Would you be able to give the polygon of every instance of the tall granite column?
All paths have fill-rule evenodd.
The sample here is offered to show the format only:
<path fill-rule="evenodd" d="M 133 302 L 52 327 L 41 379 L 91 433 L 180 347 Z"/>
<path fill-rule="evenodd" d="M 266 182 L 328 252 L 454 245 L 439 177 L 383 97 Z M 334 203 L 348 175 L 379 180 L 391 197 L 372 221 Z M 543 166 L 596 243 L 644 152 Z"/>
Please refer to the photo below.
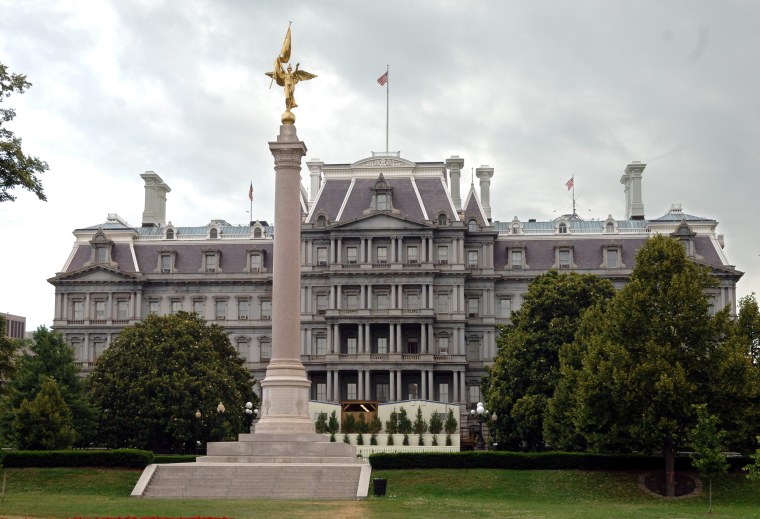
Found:
<path fill-rule="evenodd" d="M 274 157 L 276 177 L 275 190 L 275 230 L 273 264 L 272 327 L 272 356 L 262 384 L 262 416 L 255 428 L 255 434 L 279 434 L 314 433 L 315 429 L 308 412 L 310 382 L 300 359 L 300 253 L 300 181 L 301 159 L 306 153 L 306 146 L 298 138 L 294 124 L 282 124 L 276 141 L 268 144 Z"/>

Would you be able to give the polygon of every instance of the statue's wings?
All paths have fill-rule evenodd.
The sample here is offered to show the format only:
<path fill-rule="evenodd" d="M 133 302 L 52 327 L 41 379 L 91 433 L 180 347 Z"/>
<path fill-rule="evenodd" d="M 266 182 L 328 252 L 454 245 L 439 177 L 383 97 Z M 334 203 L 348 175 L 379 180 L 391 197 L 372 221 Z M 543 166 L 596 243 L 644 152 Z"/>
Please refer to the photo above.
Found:
<path fill-rule="evenodd" d="M 317 77 L 317 75 L 307 72 L 303 70 L 296 70 L 295 72 L 294 70 L 294 75 L 299 81 L 308 80 L 312 79 Z"/>
<path fill-rule="evenodd" d="M 284 74 L 281 65 L 277 59 L 276 59 L 274 64 L 274 68 L 273 72 L 266 72 L 265 74 L 271 78 L 280 86 L 284 86 Z"/>

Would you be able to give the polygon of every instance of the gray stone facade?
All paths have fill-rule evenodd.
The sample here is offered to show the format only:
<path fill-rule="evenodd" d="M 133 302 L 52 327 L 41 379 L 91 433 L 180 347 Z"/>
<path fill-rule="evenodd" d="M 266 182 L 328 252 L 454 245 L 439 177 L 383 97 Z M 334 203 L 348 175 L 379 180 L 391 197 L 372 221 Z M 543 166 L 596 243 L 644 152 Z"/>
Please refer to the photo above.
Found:
<path fill-rule="evenodd" d="M 493 220 L 489 216 L 502 217 L 499 201 L 489 199 L 490 182 L 500 179 L 488 165 L 477 169 L 481 192 L 487 196 L 485 209 L 473 185 L 461 201 L 458 181 L 465 160 L 455 156 L 441 163 L 413 163 L 393 153 L 380 153 L 352 164 L 327 165 L 317 160 L 308 162 L 311 192 L 301 189 L 301 358 L 312 384 L 311 399 L 323 401 L 372 400 L 383 402 L 421 398 L 469 405 L 479 400 L 479 381 L 496 354 L 497 325 L 509 323 L 532 279 L 550 269 L 599 275 L 622 287 L 633 269 L 635 253 L 648 236 L 658 232 L 679 238 L 693 261 L 709 266 L 721 284 L 710 293 L 716 309 L 728 304 L 735 313 L 735 286 L 742 274 L 728 263 L 715 220 L 686 214 L 678 207 L 657 219 L 644 219 L 640 183 L 645 164 L 629 163 L 623 176 L 627 218 L 586 221 L 569 214 L 553 221 Z M 271 355 L 272 269 L 274 228 L 263 222 L 240 226 L 217 220 L 201 227 L 176 227 L 165 222 L 165 196 L 170 190 L 157 174 L 146 174 L 146 204 L 143 227 L 133 227 L 114 214 L 105 223 L 75 230 L 76 243 L 61 272 L 49 280 L 55 287 L 55 327 L 74 347 L 77 362 L 86 373 L 121 329 L 152 313 L 193 312 L 224 327 L 254 376 L 262 381 Z"/>

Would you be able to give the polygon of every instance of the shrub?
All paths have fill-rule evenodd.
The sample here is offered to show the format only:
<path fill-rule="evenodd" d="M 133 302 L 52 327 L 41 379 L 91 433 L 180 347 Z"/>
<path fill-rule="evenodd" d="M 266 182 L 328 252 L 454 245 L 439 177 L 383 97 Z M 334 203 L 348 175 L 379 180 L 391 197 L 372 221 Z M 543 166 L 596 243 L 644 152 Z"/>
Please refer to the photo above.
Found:
<path fill-rule="evenodd" d="M 327 413 L 323 412 L 320 412 L 315 423 L 315 429 L 316 433 L 320 434 L 324 434 L 328 432 L 327 418 Z"/>
<path fill-rule="evenodd" d="M 3 462 L 5 467 L 23 468 L 28 467 L 109 467 L 132 468 L 143 468 L 156 461 L 154 454 L 148 451 L 132 449 L 116 449 L 114 450 L 68 450 L 46 451 L 6 451 Z"/>
<path fill-rule="evenodd" d="M 443 421 L 440 414 L 436 412 L 432 414 L 430 419 L 429 428 L 430 433 L 436 435 L 441 433 L 443 429 Z"/>

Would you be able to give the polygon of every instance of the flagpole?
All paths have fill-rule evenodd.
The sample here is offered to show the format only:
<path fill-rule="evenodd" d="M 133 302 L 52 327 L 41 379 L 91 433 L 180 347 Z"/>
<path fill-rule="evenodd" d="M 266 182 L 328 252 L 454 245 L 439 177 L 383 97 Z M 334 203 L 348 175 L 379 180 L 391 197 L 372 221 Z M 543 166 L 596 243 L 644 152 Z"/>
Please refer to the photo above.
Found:
<path fill-rule="evenodd" d="M 389 151 L 389 141 L 388 137 L 389 133 L 389 65 L 387 65 L 387 69 L 386 73 L 387 77 L 386 86 L 386 153 L 390 152 Z"/>
<path fill-rule="evenodd" d="M 576 200 L 575 196 L 574 177 L 574 173 L 571 178 L 572 180 L 572 198 L 573 206 L 572 215 L 576 217 Z"/>
<path fill-rule="evenodd" d="M 249 214 L 250 218 L 249 219 L 249 225 L 253 222 L 252 205 L 252 180 L 251 182 L 249 192 L 250 207 Z"/>

